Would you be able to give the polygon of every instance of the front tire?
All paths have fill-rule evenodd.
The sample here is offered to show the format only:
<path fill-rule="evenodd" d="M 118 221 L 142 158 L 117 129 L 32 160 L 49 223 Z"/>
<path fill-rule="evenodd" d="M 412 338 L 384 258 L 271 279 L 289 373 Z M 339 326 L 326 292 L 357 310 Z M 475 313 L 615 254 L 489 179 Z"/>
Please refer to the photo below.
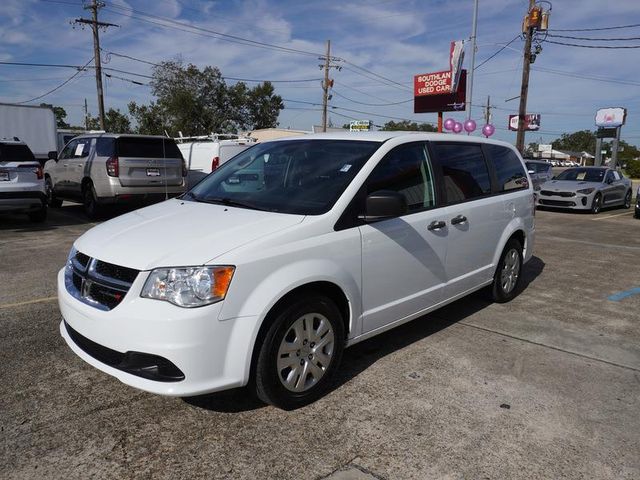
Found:
<path fill-rule="evenodd" d="M 595 214 L 599 213 L 602 206 L 602 197 L 600 193 L 597 193 L 594 197 L 593 202 L 592 200 L 591 213 Z"/>
<path fill-rule="evenodd" d="M 519 241 L 512 238 L 507 242 L 499 260 L 494 277 L 492 288 L 492 297 L 495 302 L 500 303 L 505 303 L 513 299 L 518 293 L 521 282 L 522 274 L 521 276 L 523 261 L 523 248 Z"/>
<path fill-rule="evenodd" d="M 627 209 L 631 208 L 632 193 L 630 189 L 625 196 L 623 207 L 623 208 Z"/>
<path fill-rule="evenodd" d="M 268 330 L 260 347 L 256 365 L 255 382 L 256 394 L 262 401 L 286 410 L 295 409 L 313 402 L 322 396 L 330 387 L 334 374 L 340 363 L 344 347 L 344 325 L 342 315 L 332 300 L 321 294 L 310 294 L 294 300 L 278 313 Z"/>

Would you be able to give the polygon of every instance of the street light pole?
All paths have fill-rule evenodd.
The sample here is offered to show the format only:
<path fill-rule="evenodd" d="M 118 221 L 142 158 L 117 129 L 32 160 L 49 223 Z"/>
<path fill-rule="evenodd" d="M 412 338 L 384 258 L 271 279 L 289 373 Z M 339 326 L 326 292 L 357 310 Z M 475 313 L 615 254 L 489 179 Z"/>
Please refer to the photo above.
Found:
<path fill-rule="evenodd" d="M 467 85 L 467 91 L 466 95 L 467 99 L 467 119 L 471 119 L 472 100 L 473 82 L 475 63 L 477 28 L 478 4 L 479 0 L 475 0 L 474 5 L 472 29 L 471 38 L 471 61 L 470 70 L 468 74 Z"/>

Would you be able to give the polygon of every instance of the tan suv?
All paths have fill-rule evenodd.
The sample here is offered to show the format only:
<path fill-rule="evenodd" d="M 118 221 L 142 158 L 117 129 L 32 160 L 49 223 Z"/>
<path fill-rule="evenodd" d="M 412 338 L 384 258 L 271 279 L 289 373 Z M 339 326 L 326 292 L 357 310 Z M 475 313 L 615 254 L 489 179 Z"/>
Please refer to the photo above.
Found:
<path fill-rule="evenodd" d="M 80 135 L 69 142 L 58 155 L 54 152 L 50 152 L 50 159 L 45 165 L 45 183 L 49 204 L 53 207 L 59 207 L 64 199 L 79 201 L 83 203 L 86 214 L 92 218 L 99 214 L 102 206 L 116 204 L 139 204 L 152 203 L 184 193 L 186 189 L 186 166 L 182 156 L 173 139 L 160 136 L 149 136 L 125 134 L 101 134 Z"/>

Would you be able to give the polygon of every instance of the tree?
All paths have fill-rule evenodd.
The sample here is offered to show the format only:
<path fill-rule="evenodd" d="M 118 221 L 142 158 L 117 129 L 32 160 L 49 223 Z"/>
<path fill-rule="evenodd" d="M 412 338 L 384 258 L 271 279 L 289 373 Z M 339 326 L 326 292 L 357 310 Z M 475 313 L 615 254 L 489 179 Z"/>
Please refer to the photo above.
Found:
<path fill-rule="evenodd" d="M 406 120 L 398 122 L 390 121 L 384 124 L 381 130 L 384 131 L 416 131 L 437 132 L 437 128 L 430 124 L 426 123 L 421 123 L 413 122 Z"/>
<path fill-rule="evenodd" d="M 243 81 L 228 87 L 217 68 L 208 66 L 201 70 L 192 64 L 185 66 L 180 61 L 168 61 L 153 67 L 152 94 L 157 98 L 148 105 L 139 105 L 134 102 L 129 104 L 129 112 L 136 121 L 138 133 L 162 133 L 166 131 L 175 136 L 181 131 L 185 136 L 207 134 L 212 132 L 223 133 L 234 133 L 239 130 L 274 127 L 278 125 L 277 118 L 284 105 L 280 96 L 274 94 L 274 88 L 268 81 L 250 89 Z"/>
<path fill-rule="evenodd" d="M 47 107 L 52 109 L 54 113 L 56 119 L 56 123 L 58 128 L 69 128 L 70 126 L 65 120 L 67 116 L 66 110 L 62 107 L 58 106 L 53 106 L 52 104 L 42 103 L 39 105 L 42 107 Z"/>
<path fill-rule="evenodd" d="M 111 133 L 131 133 L 131 126 L 129 118 L 118 109 L 110 108 L 105 114 L 105 131 Z M 101 128 L 99 118 L 88 115 L 87 122 L 88 128 L 92 130 L 100 130 Z"/>
<path fill-rule="evenodd" d="M 560 138 L 552 142 L 552 148 L 557 150 L 574 151 L 579 152 L 584 151 L 591 154 L 595 154 L 596 140 L 596 136 L 594 132 L 587 130 L 583 130 L 569 134 L 568 133 L 562 134 Z"/>

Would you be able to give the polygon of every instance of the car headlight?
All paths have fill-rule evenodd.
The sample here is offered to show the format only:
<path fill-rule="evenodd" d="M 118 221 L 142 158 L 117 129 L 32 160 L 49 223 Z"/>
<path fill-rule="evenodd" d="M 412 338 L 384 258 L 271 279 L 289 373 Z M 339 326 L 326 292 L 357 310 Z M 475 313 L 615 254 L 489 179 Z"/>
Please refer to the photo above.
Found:
<path fill-rule="evenodd" d="M 149 274 L 141 293 L 141 297 L 167 301 L 181 307 L 198 307 L 214 303 L 223 300 L 225 297 L 235 270 L 233 266 L 200 266 L 196 267 L 166 268 L 155 269 Z"/>
<path fill-rule="evenodd" d="M 577 193 L 584 194 L 584 195 L 588 195 L 594 191 L 596 189 L 594 188 L 587 188 L 585 189 L 577 190 Z"/>

